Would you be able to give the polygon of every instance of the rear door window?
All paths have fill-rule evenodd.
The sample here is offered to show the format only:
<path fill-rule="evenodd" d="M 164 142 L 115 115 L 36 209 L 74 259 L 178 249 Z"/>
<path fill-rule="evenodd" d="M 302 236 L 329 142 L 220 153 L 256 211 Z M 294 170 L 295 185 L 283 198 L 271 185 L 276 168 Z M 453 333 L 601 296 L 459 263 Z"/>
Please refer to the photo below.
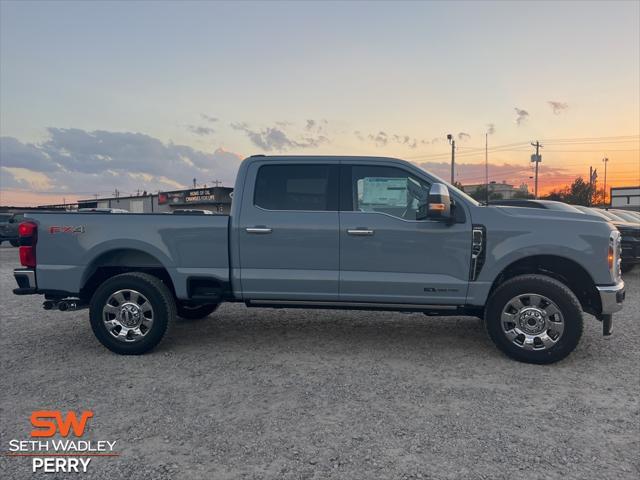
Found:
<path fill-rule="evenodd" d="M 269 210 L 326 211 L 337 211 L 338 201 L 338 177 L 339 167 L 335 165 L 289 165 L 264 165 L 259 168 L 256 181 L 254 196 L 254 204 L 261 208 Z"/>

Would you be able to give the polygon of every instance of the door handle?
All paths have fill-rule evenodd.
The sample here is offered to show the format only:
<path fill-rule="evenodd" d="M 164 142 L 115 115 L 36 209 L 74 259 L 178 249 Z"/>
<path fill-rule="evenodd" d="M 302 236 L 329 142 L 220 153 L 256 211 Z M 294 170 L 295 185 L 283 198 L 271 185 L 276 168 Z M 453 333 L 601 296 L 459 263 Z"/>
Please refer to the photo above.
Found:
<path fill-rule="evenodd" d="M 368 229 L 364 229 L 358 228 L 360 229 L 347 229 L 347 234 L 355 236 L 371 236 L 374 234 L 374 230 Z"/>
<path fill-rule="evenodd" d="M 272 233 L 272 229 L 267 227 L 249 227 L 245 229 L 247 233 L 258 234 L 268 234 Z"/>

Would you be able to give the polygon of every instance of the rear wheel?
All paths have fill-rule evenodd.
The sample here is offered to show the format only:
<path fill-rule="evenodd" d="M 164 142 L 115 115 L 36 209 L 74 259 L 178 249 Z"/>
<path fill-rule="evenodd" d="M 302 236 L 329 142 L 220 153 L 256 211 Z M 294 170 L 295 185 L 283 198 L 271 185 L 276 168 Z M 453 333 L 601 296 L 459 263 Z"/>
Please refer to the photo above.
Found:
<path fill-rule="evenodd" d="M 176 308 L 173 296 L 165 284 L 158 278 L 148 274 L 134 272 L 114 276 L 103 283 L 95 292 L 90 303 L 90 319 L 92 330 L 99 341 L 110 350 L 119 354 L 136 355 L 144 353 L 154 348 L 162 339 L 176 315 Z"/>
<path fill-rule="evenodd" d="M 485 319 L 488 332 L 497 347 L 510 357 L 523 362 L 542 364 L 552 363 L 563 359 L 573 351 L 579 342 L 583 328 L 582 310 L 579 302 L 571 290 L 564 284 L 552 278 L 542 275 L 523 275 L 511 279 L 499 286 L 490 298 L 487 305 Z"/>
<path fill-rule="evenodd" d="M 216 304 L 210 304 L 190 306 L 185 304 L 177 304 L 177 315 L 182 318 L 191 320 L 202 319 L 206 317 L 212 313 L 217 309 L 218 305 Z"/>

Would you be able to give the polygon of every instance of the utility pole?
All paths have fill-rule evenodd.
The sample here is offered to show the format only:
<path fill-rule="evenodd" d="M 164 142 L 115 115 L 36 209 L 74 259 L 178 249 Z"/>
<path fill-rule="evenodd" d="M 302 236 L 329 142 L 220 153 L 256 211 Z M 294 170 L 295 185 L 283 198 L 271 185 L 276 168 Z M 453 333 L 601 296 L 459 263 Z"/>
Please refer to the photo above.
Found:
<path fill-rule="evenodd" d="M 193 178 L 193 187 L 195 190 L 196 186 L 196 178 Z"/>
<path fill-rule="evenodd" d="M 541 157 L 539 153 L 539 149 L 544 147 L 537 140 L 535 143 L 531 143 L 532 146 L 536 147 L 536 153 L 531 156 L 531 162 L 535 162 L 535 176 L 534 197 L 536 199 L 538 199 L 538 180 L 539 164 L 541 161 Z"/>
<path fill-rule="evenodd" d="M 455 141 L 452 134 L 447 134 L 447 138 L 452 148 L 451 153 L 451 183 L 453 186 L 455 179 Z"/>
<path fill-rule="evenodd" d="M 590 196 L 588 200 L 588 206 L 592 206 L 593 202 L 593 200 L 596 196 L 597 192 L 596 184 L 597 180 L 597 169 L 593 169 L 592 165 L 591 167 L 590 165 L 589 185 L 590 183 Z"/>
<path fill-rule="evenodd" d="M 485 135 L 485 184 L 486 190 L 485 194 L 486 196 L 485 201 L 486 199 L 486 205 L 490 204 L 489 203 L 489 185 L 488 164 L 488 132 L 486 132 Z"/>
<path fill-rule="evenodd" d="M 607 190 L 606 192 L 607 186 L 607 164 L 609 160 L 609 159 L 605 157 L 605 158 L 601 159 L 604 164 L 604 176 L 603 197 L 603 203 L 606 207 L 607 201 Z"/>

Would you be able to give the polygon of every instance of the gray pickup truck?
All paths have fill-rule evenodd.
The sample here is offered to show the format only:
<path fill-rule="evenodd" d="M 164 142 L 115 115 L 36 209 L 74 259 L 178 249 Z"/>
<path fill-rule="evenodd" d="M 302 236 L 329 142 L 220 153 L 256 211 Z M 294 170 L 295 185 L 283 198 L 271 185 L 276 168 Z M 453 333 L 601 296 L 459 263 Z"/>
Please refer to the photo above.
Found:
<path fill-rule="evenodd" d="M 375 157 L 273 156 L 258 155 L 246 159 L 239 168 L 230 215 L 194 215 L 67 213 L 30 213 L 20 227 L 20 259 L 24 268 L 16 269 L 17 294 L 45 294 L 45 309 L 71 310 L 88 307 L 91 327 L 101 344 L 120 354 L 142 354 L 158 344 L 176 316 L 195 318 L 208 316 L 223 302 L 244 302 L 248 307 L 356 309 L 423 312 L 428 315 L 471 315 L 483 318 L 490 338 L 510 357 L 530 363 L 552 363 L 565 357 L 577 346 L 583 330 L 583 310 L 601 320 L 605 336 L 611 333 L 612 314 L 622 308 L 625 292 L 620 270 L 620 234 L 605 220 L 578 213 L 521 208 L 483 206 L 451 185 L 403 160 Z"/>

